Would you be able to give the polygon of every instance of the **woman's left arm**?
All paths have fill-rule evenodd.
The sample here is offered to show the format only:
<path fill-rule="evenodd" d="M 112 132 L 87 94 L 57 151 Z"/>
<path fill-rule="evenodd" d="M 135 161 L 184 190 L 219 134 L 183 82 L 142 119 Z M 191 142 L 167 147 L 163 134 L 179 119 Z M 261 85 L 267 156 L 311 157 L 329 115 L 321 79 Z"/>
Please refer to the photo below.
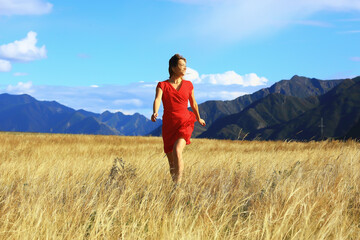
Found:
<path fill-rule="evenodd" d="M 195 99 L 194 94 L 194 90 L 192 90 L 189 100 L 190 100 L 190 105 L 196 117 L 196 118 L 201 125 L 203 126 L 207 125 L 206 124 L 204 120 L 200 118 L 199 110 L 198 109 L 198 105 Z"/>

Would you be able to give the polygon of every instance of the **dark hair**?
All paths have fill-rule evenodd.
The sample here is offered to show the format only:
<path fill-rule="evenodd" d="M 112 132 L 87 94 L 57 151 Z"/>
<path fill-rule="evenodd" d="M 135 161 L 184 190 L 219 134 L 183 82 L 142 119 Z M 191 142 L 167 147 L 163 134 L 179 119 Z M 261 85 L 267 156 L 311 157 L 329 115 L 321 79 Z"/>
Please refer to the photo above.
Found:
<path fill-rule="evenodd" d="M 181 59 L 185 61 L 186 63 L 186 59 L 182 56 L 180 54 L 176 54 L 172 56 L 169 61 L 169 69 L 168 69 L 170 77 L 174 74 L 173 69 L 172 71 L 172 67 L 177 67 L 178 65 L 179 60 Z"/>

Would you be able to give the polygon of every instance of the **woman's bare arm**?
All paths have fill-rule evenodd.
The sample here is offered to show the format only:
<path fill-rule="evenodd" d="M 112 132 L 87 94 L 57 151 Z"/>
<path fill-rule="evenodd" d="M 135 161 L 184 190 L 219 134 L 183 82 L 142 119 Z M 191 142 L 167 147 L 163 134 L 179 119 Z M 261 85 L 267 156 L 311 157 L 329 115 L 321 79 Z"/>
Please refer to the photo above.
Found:
<path fill-rule="evenodd" d="M 200 114 L 198 109 L 198 105 L 195 99 L 194 94 L 194 90 L 192 90 L 192 92 L 189 101 L 190 99 L 190 105 L 196 117 L 196 118 L 201 125 L 203 126 L 207 125 L 206 124 L 204 120 L 200 118 Z"/>
<path fill-rule="evenodd" d="M 156 92 L 155 99 L 153 105 L 153 113 L 151 117 L 151 119 L 154 123 L 155 122 L 157 117 L 158 117 L 158 112 L 161 102 L 163 92 L 161 88 L 159 87 L 156 88 Z"/>

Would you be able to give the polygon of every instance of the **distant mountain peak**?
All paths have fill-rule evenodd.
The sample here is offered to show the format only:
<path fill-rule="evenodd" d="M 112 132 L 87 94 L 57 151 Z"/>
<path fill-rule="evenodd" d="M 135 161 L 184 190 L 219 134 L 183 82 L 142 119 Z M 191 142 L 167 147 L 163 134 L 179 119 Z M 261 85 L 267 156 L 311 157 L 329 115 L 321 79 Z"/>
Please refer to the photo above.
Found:
<path fill-rule="evenodd" d="M 311 79 L 309 78 L 304 76 L 294 75 L 290 80 L 290 81 L 294 80 L 305 79 Z"/>
<path fill-rule="evenodd" d="M 289 80 L 292 81 L 290 80 L 295 80 L 301 77 L 302 76 L 296 75 L 295 75 Z"/>

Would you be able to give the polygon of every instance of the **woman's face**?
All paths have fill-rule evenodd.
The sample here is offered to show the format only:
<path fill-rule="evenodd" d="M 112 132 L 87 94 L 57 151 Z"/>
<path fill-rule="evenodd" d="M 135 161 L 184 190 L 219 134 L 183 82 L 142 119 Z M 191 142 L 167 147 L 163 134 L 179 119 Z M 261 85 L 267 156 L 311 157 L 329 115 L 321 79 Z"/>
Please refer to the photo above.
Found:
<path fill-rule="evenodd" d="M 181 58 L 178 62 L 178 63 L 177 67 L 173 68 L 172 68 L 174 73 L 177 75 L 184 76 L 186 72 L 186 62 L 182 59 Z"/>

